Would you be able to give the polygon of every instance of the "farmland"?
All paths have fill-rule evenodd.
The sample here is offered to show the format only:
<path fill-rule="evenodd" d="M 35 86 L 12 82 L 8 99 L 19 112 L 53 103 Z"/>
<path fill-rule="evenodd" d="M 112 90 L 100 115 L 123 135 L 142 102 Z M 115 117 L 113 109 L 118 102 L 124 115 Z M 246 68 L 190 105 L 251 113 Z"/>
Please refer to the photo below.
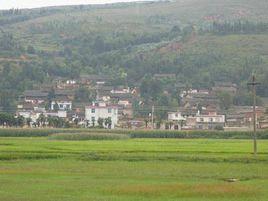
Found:
<path fill-rule="evenodd" d="M 268 196 L 268 141 L 259 139 L 259 153 L 256 158 L 251 154 L 252 148 L 252 140 L 230 139 L 172 139 L 146 138 L 128 138 L 93 140 L 74 141 L 69 139 L 65 141 L 48 136 L 42 137 L 0 137 L 0 200 L 11 201 L 51 200 L 56 201 L 65 200 L 99 200 L 103 201 L 118 200 L 157 200 L 216 201 L 247 201 L 266 201 Z M 226 182 L 231 178 L 237 178 L 237 182 Z"/>

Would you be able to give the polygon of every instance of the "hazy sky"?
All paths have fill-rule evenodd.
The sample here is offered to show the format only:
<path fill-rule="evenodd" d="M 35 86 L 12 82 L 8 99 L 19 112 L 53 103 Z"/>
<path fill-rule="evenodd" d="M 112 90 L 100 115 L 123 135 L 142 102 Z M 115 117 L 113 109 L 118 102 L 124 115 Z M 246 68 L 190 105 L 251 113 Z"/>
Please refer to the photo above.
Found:
<path fill-rule="evenodd" d="M 20 8 L 32 8 L 50 6 L 63 5 L 67 5 L 94 4 L 114 3 L 117 2 L 130 2 L 135 0 L 132 0 L 0 0 L 0 11 L 1 9 Z M 142 1 L 140 0 L 136 0 L 137 1 Z"/>

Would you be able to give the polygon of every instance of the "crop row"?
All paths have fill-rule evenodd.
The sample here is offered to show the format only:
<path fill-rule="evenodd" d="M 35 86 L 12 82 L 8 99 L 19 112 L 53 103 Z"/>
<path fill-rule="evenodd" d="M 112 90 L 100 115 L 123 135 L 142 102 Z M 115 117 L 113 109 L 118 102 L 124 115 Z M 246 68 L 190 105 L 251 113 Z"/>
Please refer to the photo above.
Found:
<path fill-rule="evenodd" d="M 177 131 L 155 130 L 134 130 L 136 131 L 130 130 L 109 130 L 97 129 L 99 130 L 93 129 L 23 129 L 19 128 L 17 129 L 13 128 L 11 129 L 0 129 L 0 137 L 44 137 L 56 134 L 61 134 L 57 136 L 60 136 L 64 134 L 68 134 L 68 139 L 71 136 L 76 136 L 72 138 L 79 139 L 79 138 L 84 139 L 89 138 L 85 136 L 90 134 L 96 138 L 97 135 L 105 137 L 104 136 L 120 135 L 124 135 L 130 138 L 192 138 L 200 138 L 223 139 L 248 139 L 252 138 L 252 132 L 241 131 Z M 259 139 L 268 139 L 268 130 L 264 130 L 262 131 L 258 131 L 257 135 Z"/>

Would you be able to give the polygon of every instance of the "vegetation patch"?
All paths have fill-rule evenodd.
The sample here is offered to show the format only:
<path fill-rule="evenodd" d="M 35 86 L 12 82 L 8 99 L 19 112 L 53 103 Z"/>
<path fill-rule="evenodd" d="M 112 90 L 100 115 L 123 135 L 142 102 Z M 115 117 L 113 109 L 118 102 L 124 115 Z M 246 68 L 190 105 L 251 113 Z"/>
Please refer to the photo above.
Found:
<path fill-rule="evenodd" d="M 46 153 L 41 153 L 43 154 L 37 153 L 16 153 L 10 152 L 12 153 L 6 153 L 0 154 L 0 161 L 5 161 L 22 160 L 37 160 L 52 159 L 56 159 L 61 158 L 64 156 L 60 154 Z"/>
<path fill-rule="evenodd" d="M 242 163 L 246 164 L 259 162 L 268 163 L 268 159 L 264 156 L 260 156 L 257 158 L 249 155 L 247 156 L 242 156 L 238 154 L 237 155 L 229 156 L 219 154 L 203 153 L 199 155 L 189 152 L 164 152 L 159 151 L 151 152 L 123 152 L 115 151 L 113 152 L 92 152 L 81 154 L 80 159 L 84 161 L 126 161 L 130 162 L 147 161 L 179 161 L 183 162 L 212 163 Z"/>
<path fill-rule="evenodd" d="M 199 138 L 218 139 L 251 139 L 252 137 L 252 132 L 248 132 L 230 131 L 231 132 L 223 131 L 174 131 L 160 130 L 156 130 L 154 131 L 133 131 L 130 133 L 130 137 L 133 138 L 187 138 L 191 139 L 194 138 Z M 258 138 L 263 139 L 268 139 L 268 131 L 264 130 L 266 131 L 259 131 L 258 134 Z"/>
<path fill-rule="evenodd" d="M 87 140 L 87 138 L 94 139 L 102 139 L 110 138 L 120 139 L 123 138 L 163 138 L 186 139 L 194 139 L 198 138 L 215 139 L 252 139 L 252 132 L 248 131 L 201 131 L 184 131 L 172 130 L 174 131 L 166 130 L 121 130 L 117 129 L 113 130 L 97 129 L 52 129 L 48 128 L 40 129 L 34 129 L 12 128 L 6 129 L 0 129 L 0 137 L 45 137 L 57 134 L 56 136 L 64 136 L 63 134 L 67 135 L 68 140 Z M 268 139 L 268 133 L 267 129 L 262 131 L 258 131 L 257 136 L 260 139 Z M 97 137 L 91 137 L 95 135 Z M 49 139 L 53 139 L 53 137 Z M 63 137 L 57 137 L 62 138 Z"/>
<path fill-rule="evenodd" d="M 77 141 L 84 140 L 116 140 L 127 139 L 129 138 L 128 135 L 111 133 L 59 133 L 50 136 L 49 139 L 54 140 L 73 140 Z"/>
<path fill-rule="evenodd" d="M 224 184 L 197 184 L 193 185 L 185 184 L 148 184 L 144 185 L 138 184 L 140 185 L 126 185 L 113 188 L 111 192 L 116 194 L 137 196 L 137 195 L 149 197 L 156 197 L 161 196 L 172 195 L 176 197 L 212 197 L 217 198 L 215 197 L 220 197 L 247 196 L 254 196 L 255 189 L 246 185 Z"/>

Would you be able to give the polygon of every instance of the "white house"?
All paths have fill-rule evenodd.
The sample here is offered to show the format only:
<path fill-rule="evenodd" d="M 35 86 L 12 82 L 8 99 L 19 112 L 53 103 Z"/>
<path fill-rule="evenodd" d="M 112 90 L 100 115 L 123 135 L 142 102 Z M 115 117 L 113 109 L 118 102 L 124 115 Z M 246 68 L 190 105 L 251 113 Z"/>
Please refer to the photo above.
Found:
<path fill-rule="evenodd" d="M 57 103 L 58 106 L 58 109 L 61 110 L 72 110 L 72 101 L 62 100 L 58 100 L 60 101 L 52 101 L 51 104 L 51 110 L 54 110 Z"/>
<path fill-rule="evenodd" d="M 52 117 L 67 118 L 67 112 L 65 111 L 59 111 L 55 112 L 47 112 L 43 114 L 47 117 L 49 116 Z"/>
<path fill-rule="evenodd" d="M 186 119 L 182 116 L 180 112 L 169 112 L 168 115 L 168 120 L 171 121 L 185 121 Z"/>
<path fill-rule="evenodd" d="M 176 130 L 181 130 L 181 129 L 183 122 L 187 121 L 186 120 L 181 114 L 180 112 L 169 112 L 168 115 L 168 120 L 170 124 L 169 127 L 169 129 Z M 172 125 L 171 123 L 172 121 Z"/>
<path fill-rule="evenodd" d="M 85 119 L 88 121 L 89 125 L 94 126 L 92 125 L 98 126 L 98 119 L 102 118 L 105 122 L 105 119 L 110 118 L 111 120 L 111 125 L 102 125 L 106 127 L 106 128 L 110 127 L 108 128 L 114 129 L 115 127 L 118 123 L 118 107 L 114 105 L 110 105 L 104 102 L 96 102 L 98 103 L 94 103 L 90 106 L 86 106 L 85 109 Z"/>
<path fill-rule="evenodd" d="M 24 117 L 26 119 L 30 118 L 32 122 L 36 123 L 37 121 L 37 120 L 41 114 L 40 112 L 32 111 L 20 111 L 16 113 L 18 114 L 16 115 Z"/>
<path fill-rule="evenodd" d="M 217 125 L 218 126 L 224 127 L 225 125 L 225 115 L 219 115 L 215 112 L 213 112 L 205 115 L 197 114 L 196 117 L 196 125 L 197 129 L 204 129 L 208 130 L 215 129 Z"/>

